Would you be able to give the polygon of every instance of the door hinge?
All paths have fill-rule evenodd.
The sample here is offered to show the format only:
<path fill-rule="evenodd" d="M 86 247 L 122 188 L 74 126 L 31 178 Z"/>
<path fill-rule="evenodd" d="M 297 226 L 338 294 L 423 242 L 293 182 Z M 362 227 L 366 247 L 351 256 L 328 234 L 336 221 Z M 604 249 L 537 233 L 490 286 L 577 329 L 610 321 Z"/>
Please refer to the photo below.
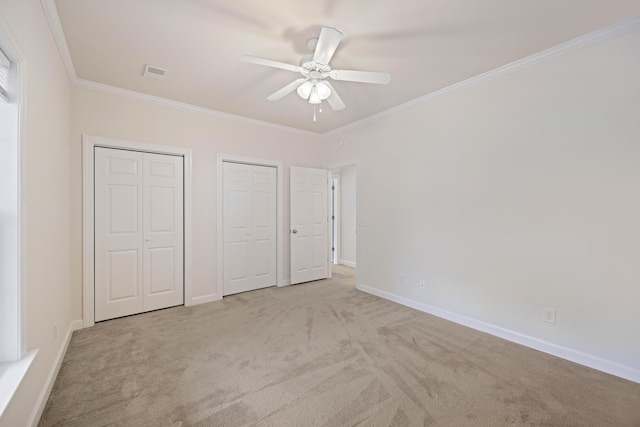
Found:
<path fill-rule="evenodd" d="M 335 190 L 335 186 L 332 186 L 331 189 L 334 190 Z"/>
<path fill-rule="evenodd" d="M 333 248 L 331 248 L 332 252 L 335 252 L 335 248 L 331 247 Z"/>
<path fill-rule="evenodd" d="M 335 220 L 335 216 L 332 216 L 331 219 L 334 220 Z"/>

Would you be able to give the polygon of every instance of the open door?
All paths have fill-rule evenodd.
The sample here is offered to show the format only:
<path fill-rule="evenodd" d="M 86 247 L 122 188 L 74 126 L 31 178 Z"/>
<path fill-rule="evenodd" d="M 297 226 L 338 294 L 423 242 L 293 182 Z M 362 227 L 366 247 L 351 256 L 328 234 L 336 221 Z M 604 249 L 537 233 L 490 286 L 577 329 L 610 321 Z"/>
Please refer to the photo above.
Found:
<path fill-rule="evenodd" d="M 329 277 L 328 231 L 328 183 L 329 175 L 328 170 L 293 166 L 290 169 L 290 244 L 291 284 L 294 284 L 322 279 Z"/>

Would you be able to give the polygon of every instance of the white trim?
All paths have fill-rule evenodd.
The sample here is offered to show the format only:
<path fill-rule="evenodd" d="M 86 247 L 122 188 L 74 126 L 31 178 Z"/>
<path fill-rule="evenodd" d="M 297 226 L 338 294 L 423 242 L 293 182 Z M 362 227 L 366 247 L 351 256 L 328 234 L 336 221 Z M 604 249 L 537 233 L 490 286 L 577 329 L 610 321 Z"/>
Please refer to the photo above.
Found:
<path fill-rule="evenodd" d="M 359 161 L 359 160 L 355 159 L 357 160 L 352 160 L 337 162 L 333 163 L 329 165 L 328 170 L 332 170 L 339 169 L 352 166 L 356 167 L 356 175 L 357 173 L 357 169 Z"/>
<path fill-rule="evenodd" d="M 18 361 L 4 363 L 0 364 L 0 418 L 9 404 L 37 354 L 38 350 L 37 349 L 30 352 Z"/>
<path fill-rule="evenodd" d="M 427 94 L 400 105 L 396 106 L 324 133 L 322 135 L 329 136 L 381 119 L 426 103 L 433 100 L 485 82 L 526 68 L 551 59 L 606 40 L 640 27 L 640 15 L 634 17 L 592 32 L 542 51 L 456 83 Z"/>
<path fill-rule="evenodd" d="M 10 361 L 19 362 L 27 356 L 26 338 L 27 330 L 26 310 L 27 306 L 27 294 L 26 290 L 27 276 L 27 263 L 26 200 L 26 160 L 27 146 L 25 137 L 26 133 L 27 85 L 27 62 L 25 53 L 17 39 L 0 14 L 0 46 L 13 63 L 11 71 L 17 79 L 17 85 L 11 89 L 7 95 L 10 102 L 14 101 L 16 106 L 16 130 L 15 141 L 17 141 L 16 152 L 16 167 L 17 173 L 16 180 L 10 184 L 17 193 L 16 203 L 15 246 L 15 254 L 18 254 L 15 275 L 16 293 L 10 296 L 15 302 L 16 312 L 11 314 L 9 319 L 5 316 L 0 315 L 0 322 L 3 322 L 5 327 L 10 324 L 9 328 L 15 328 L 16 335 L 9 351 Z M 0 298 L 9 298 L 4 292 L 12 289 L 4 288 Z M 4 340 L 4 333 L 0 333 L 0 335 Z M 0 362 L 7 358 L 0 357 Z M 0 345 L 8 345 L 5 341 Z"/>
<path fill-rule="evenodd" d="M 83 321 L 79 319 L 71 322 L 66 333 L 63 344 L 60 348 L 57 354 L 53 364 L 39 396 L 27 425 L 36 427 L 41 417 L 60 369 L 62 363 L 72 337 L 74 331 L 82 329 L 83 325 Z"/>
<path fill-rule="evenodd" d="M 83 88 L 126 97 L 198 114 L 254 125 L 280 130 L 287 131 L 309 136 L 318 136 L 318 133 L 281 125 L 215 110 L 208 108 L 151 95 L 131 90 L 78 78 L 57 10 L 55 0 L 41 0 L 45 15 L 70 81 L 75 86 Z"/>
<path fill-rule="evenodd" d="M 333 194 L 332 187 L 333 177 L 331 171 L 326 170 L 327 174 L 327 240 L 326 244 L 327 246 L 327 278 L 332 278 L 333 253 L 332 254 L 333 238 L 333 222 L 332 218 L 333 210 Z"/>
<path fill-rule="evenodd" d="M 19 313 L 20 331 L 19 344 L 21 355 L 25 355 L 27 351 L 27 344 L 26 340 L 27 330 L 27 293 L 26 284 L 28 283 L 27 228 L 28 209 L 27 206 L 28 195 L 26 189 L 28 188 L 27 157 L 27 147 L 28 145 L 26 137 L 27 121 L 27 61 L 19 58 L 24 58 L 19 50 L 17 50 L 19 82 L 18 105 L 18 133 L 19 149 L 18 153 L 19 159 L 19 188 L 20 198 L 18 207 L 19 229 L 19 252 L 20 256 L 19 263 L 19 297 L 20 301 L 19 305 L 20 315 Z"/>
<path fill-rule="evenodd" d="M 284 253 L 283 234 L 285 233 L 283 215 L 283 206 L 284 202 L 283 189 L 283 181 L 284 167 L 282 161 L 278 161 L 218 153 L 217 158 L 217 239 L 217 257 L 216 261 L 217 275 L 217 292 L 221 300 L 223 293 L 223 259 L 224 243 L 223 234 L 224 230 L 223 217 L 223 162 L 227 161 L 254 165 L 275 167 L 277 171 L 277 229 L 276 236 L 277 253 L 276 280 L 279 287 L 288 285 L 284 278 Z"/>
<path fill-rule="evenodd" d="M 318 133 L 308 131 L 241 116 L 223 112 L 204 107 L 147 94 L 127 89 L 120 88 L 104 84 L 77 78 L 72 81 L 75 86 L 110 94 L 117 95 L 146 102 L 206 116 L 253 125 L 279 130 L 297 133 L 302 135 L 318 137 Z"/>
<path fill-rule="evenodd" d="M 54 0 L 41 0 L 41 4 L 55 41 L 69 79 L 72 83 L 77 80 L 77 76 L 64 33 Z"/>
<path fill-rule="evenodd" d="M 203 304 L 220 300 L 221 299 L 219 296 L 220 294 L 216 292 L 216 293 L 191 298 L 191 304 L 189 305 L 194 305 Z"/>
<path fill-rule="evenodd" d="M 26 133 L 27 83 L 27 60 L 19 42 L 0 15 L 0 46 L 8 57 L 12 59 L 13 64 L 9 71 L 9 79 L 13 75 L 16 79 L 16 86 L 8 88 L 6 99 L 15 105 L 15 120 L 13 124 L 15 133 L 12 137 L 16 143 L 15 150 L 15 178 L 4 182 L 12 187 L 11 193 L 15 194 L 15 208 L 16 222 L 10 231 L 14 233 L 14 239 L 11 243 L 14 247 L 13 256 L 18 256 L 5 266 L 15 274 L 11 279 L 13 283 L 8 286 L 3 286 L 0 296 L 7 303 L 11 304 L 11 308 L 0 315 L 1 327 L 5 328 L 0 335 L 0 344 L 4 349 L 1 359 L 6 362 L 0 366 L 0 417 L 1 417 L 38 353 L 38 348 L 27 353 L 26 337 L 27 333 L 27 292 L 26 288 L 27 278 L 27 217 L 26 170 L 25 166 L 27 149 Z"/>
<path fill-rule="evenodd" d="M 356 176 L 355 190 L 355 194 L 356 226 L 356 261 L 352 262 L 343 260 L 339 258 L 339 263 L 351 267 L 357 270 L 357 262 L 360 252 L 360 233 L 358 232 L 359 204 L 359 182 L 358 182 L 360 174 L 358 169 L 359 167 L 359 160 L 355 159 L 354 160 L 350 160 L 332 163 L 329 167 L 329 170 L 341 169 L 347 167 L 354 167 Z M 342 254 L 342 248 L 340 248 L 340 257 Z M 340 230 L 340 239 L 342 238 Z"/>
<path fill-rule="evenodd" d="M 24 239 L 24 233 L 20 226 L 24 224 L 20 215 L 23 187 L 20 178 L 24 171 L 20 162 L 22 143 L 20 132 L 20 118 L 21 112 L 19 103 L 0 101 L 2 126 L 0 128 L 0 138 L 4 146 L 0 160 L 0 212 L 2 212 L 2 230 L 0 237 L 0 363 L 18 363 L 23 357 L 21 339 L 24 334 L 21 313 L 22 304 L 21 292 L 24 282 L 21 278 L 21 244 Z M 7 70 L 7 80 L 12 83 L 7 86 L 7 99 L 14 99 L 20 88 L 16 87 L 14 78 L 21 80 L 17 61 L 13 63 Z M 5 28 L 0 21 L 0 49 L 5 50 L 7 55 L 13 59 L 11 44 L 5 40 Z M 2 378 L 4 374 L 0 370 L 0 381 L 4 382 Z"/>
<path fill-rule="evenodd" d="M 514 72 L 567 53 L 595 44 L 640 27 L 640 15 L 635 16 L 568 41 L 497 68 L 435 91 L 405 103 L 323 133 L 319 132 L 313 132 L 225 113 L 210 109 L 115 87 L 85 80 L 78 78 L 72 61 L 54 0 L 41 0 L 45 14 L 71 82 L 77 86 L 118 95 L 122 95 L 196 113 L 248 123 L 310 135 L 332 135 L 394 114 L 417 106 L 432 100 L 507 74 Z"/>
<path fill-rule="evenodd" d="M 616 376 L 635 382 L 640 384 L 640 371 L 614 362 L 573 349 L 562 346 L 527 335 L 481 321 L 443 309 L 426 304 L 388 292 L 376 289 L 359 283 L 356 288 L 361 291 L 377 296 L 426 313 L 434 315 L 471 328 L 548 354 Z"/>
<path fill-rule="evenodd" d="M 341 193 L 340 195 L 341 187 L 341 174 L 334 174 L 333 170 L 329 170 L 331 177 L 331 183 L 333 186 L 333 181 L 336 180 L 335 190 L 330 192 L 331 196 L 330 197 L 332 207 L 333 207 L 331 214 L 335 214 L 335 220 L 331 221 L 331 231 L 330 236 L 332 236 L 329 249 L 329 253 L 331 258 L 331 264 L 335 258 L 337 264 L 341 257 Z M 335 227 L 333 226 L 335 221 Z M 332 254 L 332 248 L 334 249 Z"/>
<path fill-rule="evenodd" d="M 86 135 L 83 135 L 83 317 L 84 327 L 94 326 L 94 208 L 93 204 L 94 196 L 93 178 L 94 174 L 94 147 L 98 146 L 183 156 L 184 160 L 184 306 L 194 305 L 192 294 L 192 149 L 176 147 Z"/>

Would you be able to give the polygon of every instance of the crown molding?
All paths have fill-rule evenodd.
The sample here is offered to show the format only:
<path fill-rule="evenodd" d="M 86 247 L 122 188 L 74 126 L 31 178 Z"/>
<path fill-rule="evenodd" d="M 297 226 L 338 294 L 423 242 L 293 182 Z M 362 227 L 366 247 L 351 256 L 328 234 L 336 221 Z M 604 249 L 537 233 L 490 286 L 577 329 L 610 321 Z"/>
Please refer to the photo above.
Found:
<path fill-rule="evenodd" d="M 41 0 L 41 4 L 50 27 L 53 36 L 57 46 L 69 79 L 73 84 L 77 78 L 76 72 L 64 34 L 55 2 L 55 0 Z"/>
<path fill-rule="evenodd" d="M 415 107 L 439 98 L 485 82 L 529 67 L 562 55 L 590 46 L 635 29 L 640 28 L 640 15 L 631 18 L 595 31 L 518 60 L 443 88 L 402 104 L 324 133 L 323 136 L 331 136 L 398 113 Z"/>
<path fill-rule="evenodd" d="M 307 136 L 319 137 L 319 133 L 313 132 L 273 123 L 222 112 L 215 110 L 186 103 L 172 100 L 135 91 L 116 87 L 79 78 L 75 69 L 54 0 L 41 0 L 42 7 L 54 38 L 69 79 L 73 86 L 125 97 L 202 115 L 232 121 L 283 131 L 291 132 Z"/>
<path fill-rule="evenodd" d="M 319 133 L 308 131 L 287 126 L 236 115 L 173 100 L 126 89 L 116 87 L 83 79 L 77 78 L 72 82 L 74 86 L 82 88 L 124 97 L 184 111 L 225 120 L 238 122 L 246 124 L 295 133 L 307 136 L 320 137 Z"/>
<path fill-rule="evenodd" d="M 332 130 L 322 133 L 313 132 L 236 115 L 177 101 L 81 79 L 77 76 L 54 0 L 40 0 L 69 78 L 73 85 L 84 88 L 127 97 L 203 115 L 302 134 L 308 136 L 331 136 L 418 106 L 436 99 L 526 68 L 551 59 L 603 41 L 640 27 L 640 15 L 628 19 L 592 32 L 505 65 L 435 91 L 402 104 Z"/>

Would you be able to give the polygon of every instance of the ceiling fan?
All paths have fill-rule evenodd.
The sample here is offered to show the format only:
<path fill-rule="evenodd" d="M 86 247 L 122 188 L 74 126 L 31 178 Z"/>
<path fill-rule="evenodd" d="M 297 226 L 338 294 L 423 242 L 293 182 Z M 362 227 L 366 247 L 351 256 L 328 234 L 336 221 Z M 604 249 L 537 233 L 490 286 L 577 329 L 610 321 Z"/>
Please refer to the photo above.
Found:
<path fill-rule="evenodd" d="M 300 97 L 315 105 L 320 104 L 325 99 L 334 111 L 343 110 L 346 106 L 331 84 L 325 79 L 329 77 L 334 80 L 381 84 L 389 84 L 391 77 L 390 73 L 333 69 L 328 65 L 343 36 L 341 32 L 332 27 L 323 27 L 318 38 L 308 40 L 307 45 L 313 53 L 301 57 L 300 66 L 246 55 L 241 56 L 240 60 L 251 63 L 287 70 L 301 74 L 301 77 L 267 97 L 268 100 L 276 101 L 296 90 Z"/>

